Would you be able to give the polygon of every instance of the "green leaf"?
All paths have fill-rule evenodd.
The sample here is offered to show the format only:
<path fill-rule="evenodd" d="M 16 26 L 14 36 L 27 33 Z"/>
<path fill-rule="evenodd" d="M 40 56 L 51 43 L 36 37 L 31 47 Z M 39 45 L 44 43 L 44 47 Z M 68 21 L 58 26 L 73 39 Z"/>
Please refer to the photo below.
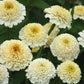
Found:
<path fill-rule="evenodd" d="M 59 0 L 57 1 L 61 4 L 64 4 L 66 0 Z"/>
<path fill-rule="evenodd" d="M 30 2 L 33 7 L 36 7 L 42 9 L 42 10 L 50 6 L 45 2 L 42 0 L 31 0 L 31 2 Z"/>
<path fill-rule="evenodd" d="M 84 5 L 84 0 L 80 0 L 82 5 Z"/>
<path fill-rule="evenodd" d="M 72 28 L 67 32 L 70 33 L 75 36 L 78 37 L 79 36 L 78 33 L 83 30 L 84 30 L 84 21 L 83 20 L 77 19 L 78 20 L 73 20 L 72 24 Z"/>
<path fill-rule="evenodd" d="M 10 77 L 9 81 L 10 83 L 8 84 L 24 84 L 22 82 L 26 79 L 25 72 L 26 71 L 23 70 L 15 72 L 10 72 Z"/>

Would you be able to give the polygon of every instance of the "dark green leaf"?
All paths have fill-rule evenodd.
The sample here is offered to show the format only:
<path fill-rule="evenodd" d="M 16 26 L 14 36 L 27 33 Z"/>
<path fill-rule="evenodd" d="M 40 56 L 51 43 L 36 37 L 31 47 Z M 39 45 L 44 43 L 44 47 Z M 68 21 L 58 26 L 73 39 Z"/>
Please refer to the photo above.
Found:
<path fill-rule="evenodd" d="M 41 8 L 39 9 L 44 9 L 50 6 L 45 2 L 42 0 L 31 0 L 31 5 L 34 7 Z"/>

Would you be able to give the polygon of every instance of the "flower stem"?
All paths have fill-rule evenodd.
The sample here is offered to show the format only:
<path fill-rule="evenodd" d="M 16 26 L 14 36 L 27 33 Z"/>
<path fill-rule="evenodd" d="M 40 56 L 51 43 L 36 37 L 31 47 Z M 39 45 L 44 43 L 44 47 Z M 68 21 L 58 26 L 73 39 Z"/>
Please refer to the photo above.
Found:
<path fill-rule="evenodd" d="M 26 78 L 26 84 L 28 84 L 28 80 Z"/>
<path fill-rule="evenodd" d="M 52 25 L 49 31 L 48 30 L 48 35 L 50 35 L 50 34 L 54 28 L 55 26 L 55 24 L 52 24 Z"/>
<path fill-rule="evenodd" d="M 41 54 L 44 47 L 45 46 L 42 46 L 37 54 L 37 57 L 42 57 L 42 55 Z"/>

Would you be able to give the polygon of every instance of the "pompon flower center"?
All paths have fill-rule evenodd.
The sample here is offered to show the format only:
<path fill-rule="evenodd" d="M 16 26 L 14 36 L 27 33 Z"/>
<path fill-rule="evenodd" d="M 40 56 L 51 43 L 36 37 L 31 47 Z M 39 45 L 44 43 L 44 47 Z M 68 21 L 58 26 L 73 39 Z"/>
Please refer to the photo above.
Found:
<path fill-rule="evenodd" d="M 70 65 L 68 67 L 68 71 L 74 73 L 75 71 L 75 67 Z"/>
<path fill-rule="evenodd" d="M 11 47 L 12 53 L 14 55 L 16 55 L 21 52 L 19 51 L 21 50 L 19 45 L 16 44 Z"/>
<path fill-rule="evenodd" d="M 35 34 L 39 33 L 40 31 L 41 30 L 37 27 L 32 27 L 31 30 L 32 33 Z"/>
<path fill-rule="evenodd" d="M 15 8 L 14 7 L 13 3 L 9 1 L 5 1 L 5 8 L 8 10 Z"/>
<path fill-rule="evenodd" d="M 77 7 L 76 10 L 77 11 L 83 12 L 84 10 L 84 8 L 82 7 Z"/>
<path fill-rule="evenodd" d="M 63 41 L 65 44 L 69 44 L 69 40 L 68 39 L 64 39 Z"/>
<path fill-rule="evenodd" d="M 45 65 L 44 64 L 40 64 L 40 67 L 45 67 Z"/>
<path fill-rule="evenodd" d="M 47 66 L 45 64 L 41 63 L 39 63 L 39 66 L 38 66 L 41 71 L 43 71 L 47 70 Z"/>

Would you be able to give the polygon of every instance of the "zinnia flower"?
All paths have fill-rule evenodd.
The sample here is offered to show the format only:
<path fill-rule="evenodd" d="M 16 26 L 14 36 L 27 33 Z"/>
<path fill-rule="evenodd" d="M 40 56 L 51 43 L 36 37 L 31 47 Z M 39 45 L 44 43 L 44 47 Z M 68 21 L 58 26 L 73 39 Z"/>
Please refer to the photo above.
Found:
<path fill-rule="evenodd" d="M 72 84 L 76 84 L 80 81 L 81 75 L 81 71 L 78 65 L 75 63 L 71 61 L 66 61 L 64 62 L 59 65 L 58 64 L 57 70 L 57 74 L 64 83 Z"/>
<path fill-rule="evenodd" d="M 75 19 L 79 19 L 77 18 L 84 20 L 84 6 L 80 5 L 79 6 L 75 6 L 74 8 L 74 12 L 73 17 Z"/>
<path fill-rule="evenodd" d="M 27 44 L 32 48 L 43 46 L 47 41 L 48 36 L 44 28 L 41 24 L 37 23 L 30 23 L 28 24 L 20 30 L 19 34 L 19 38 Z"/>
<path fill-rule="evenodd" d="M 10 27 L 8 28 L 12 28 L 14 26 L 12 25 L 17 25 L 17 24 L 22 22 L 23 19 L 24 21 L 24 16 L 26 16 L 26 11 L 24 6 L 17 1 L 15 0 L 2 0 L 4 1 L 0 1 L 0 24 L 5 24 L 3 25 Z"/>
<path fill-rule="evenodd" d="M 44 58 L 40 58 L 33 60 L 30 64 L 28 68 L 26 70 L 26 77 L 30 79 L 28 80 L 30 80 L 32 84 L 49 84 L 50 79 L 55 77 L 56 75 L 56 71 L 54 65 L 48 60 Z"/>
<path fill-rule="evenodd" d="M 49 36 L 47 41 L 45 45 L 45 47 L 49 47 L 52 42 L 56 36 L 59 32 L 60 31 L 58 27 L 55 25 L 54 29 L 52 31 Z M 47 33 L 48 33 L 52 25 L 52 23 L 46 23 L 44 26 L 45 29 Z"/>
<path fill-rule="evenodd" d="M 83 31 L 78 33 L 80 36 L 81 37 L 78 37 L 79 44 L 83 47 L 84 47 L 84 29 Z"/>
<path fill-rule="evenodd" d="M 21 69 L 25 69 L 28 65 L 32 59 L 32 55 L 30 50 L 27 45 L 23 42 L 18 40 L 8 40 L 4 42 L 3 42 L 0 47 L 0 62 L 4 65 L 11 71 L 19 71 Z"/>
<path fill-rule="evenodd" d="M 69 34 L 65 33 L 66 34 L 62 34 L 58 36 L 57 36 L 51 44 L 50 47 L 52 54 L 58 58 L 58 60 L 64 61 L 67 60 L 72 60 L 77 59 L 79 52 L 80 52 L 79 45 L 75 37 Z"/>
<path fill-rule="evenodd" d="M 6 67 L 0 64 L 0 84 L 8 84 L 9 73 L 8 72 Z"/>
<path fill-rule="evenodd" d="M 45 18 L 49 18 L 51 23 L 54 24 L 55 24 L 60 28 L 66 28 L 66 27 L 70 28 L 71 27 L 72 17 L 69 11 L 66 9 L 58 5 L 54 5 L 56 6 L 52 6 L 49 8 L 47 8 L 43 11 L 46 13 Z"/>

